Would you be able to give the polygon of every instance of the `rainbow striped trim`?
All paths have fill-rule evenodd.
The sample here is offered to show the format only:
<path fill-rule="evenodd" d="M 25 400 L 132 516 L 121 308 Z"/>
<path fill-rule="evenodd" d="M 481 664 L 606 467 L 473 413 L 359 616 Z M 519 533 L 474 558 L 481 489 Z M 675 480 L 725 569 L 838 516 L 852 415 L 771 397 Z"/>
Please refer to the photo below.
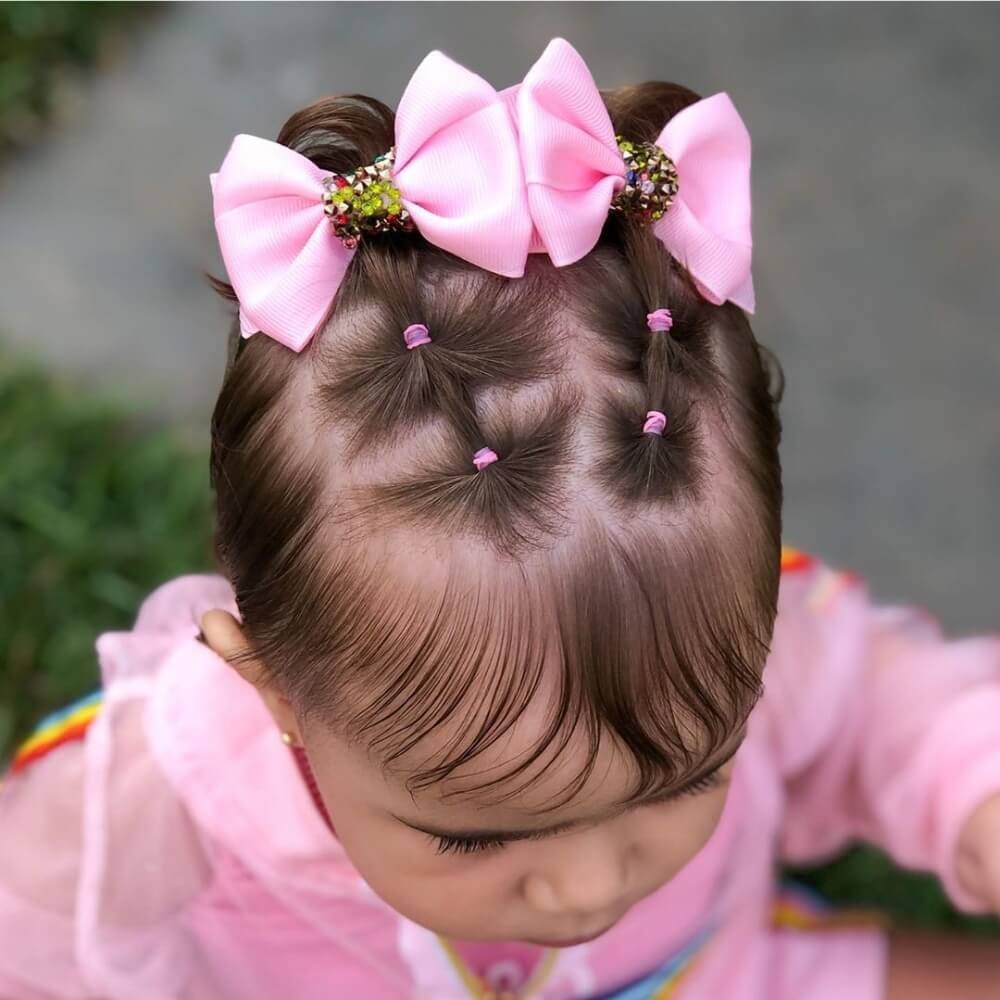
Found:
<path fill-rule="evenodd" d="M 884 915 L 874 910 L 834 907 L 815 891 L 799 883 L 787 882 L 781 885 L 772 903 L 771 918 L 773 927 L 803 932 L 812 931 L 820 932 L 838 929 L 877 927 L 885 927 L 888 923 Z M 632 992 L 628 989 L 608 1000 L 663 1000 L 674 997 L 696 965 L 701 947 L 711 935 L 707 931 L 673 961 L 666 977 L 652 993 L 642 992 L 644 984 L 639 984 L 639 992 Z"/>
<path fill-rule="evenodd" d="M 814 576 L 806 596 L 806 603 L 811 610 L 821 612 L 834 603 L 837 597 L 846 589 L 864 583 L 863 578 L 854 571 L 835 570 L 822 564 L 814 557 L 797 549 L 782 545 L 780 566 L 782 574 L 806 571 L 822 565 L 822 571 Z"/>
<path fill-rule="evenodd" d="M 455 971 L 474 1000 L 507 1000 L 508 994 L 498 995 L 469 968 L 452 943 L 446 938 L 439 935 L 438 940 Z M 535 971 L 528 982 L 519 993 L 519 997 L 528 998 L 543 985 L 553 971 L 558 955 L 558 949 L 546 949 Z"/>
<path fill-rule="evenodd" d="M 780 567 L 782 572 L 791 572 L 805 570 L 810 568 L 815 565 L 816 560 L 810 555 L 792 547 L 783 545 L 781 551 L 781 560 Z"/>
<path fill-rule="evenodd" d="M 15 773 L 23 769 L 58 746 L 82 738 L 99 711 L 103 700 L 102 692 L 96 692 L 43 719 L 34 732 L 17 750 L 10 770 Z"/>
<path fill-rule="evenodd" d="M 711 931 L 705 931 L 656 971 L 618 992 L 606 996 L 602 1000 L 670 1000 L 685 980 L 702 946 L 711 935 Z M 493 991 L 469 969 L 453 944 L 445 938 L 439 936 L 439 941 L 457 974 L 468 991 L 468 995 L 475 1000 L 530 1000 L 548 979 L 555 967 L 558 949 L 546 949 L 539 965 L 527 984 L 515 994 L 504 993 L 499 995 Z"/>
<path fill-rule="evenodd" d="M 676 995 L 678 991 L 695 965 L 702 947 L 712 935 L 714 929 L 710 927 L 698 935 L 691 943 L 648 977 L 610 996 L 605 1000 L 668 1000 Z"/>
<path fill-rule="evenodd" d="M 771 918 L 773 927 L 801 932 L 822 931 L 851 928 L 886 927 L 889 923 L 884 915 L 874 910 L 835 907 L 808 886 L 793 881 L 780 884 L 772 903 Z M 698 963 L 703 947 L 712 936 L 713 928 L 709 927 L 657 970 L 617 992 L 602 995 L 602 1000 L 669 1000 L 676 997 L 680 989 Z M 526 1000 L 534 995 L 551 973 L 554 965 L 555 950 L 547 951 L 538 970 L 527 985 L 515 995 L 505 994 L 499 997 L 468 968 L 455 948 L 446 938 L 438 937 L 439 941 L 471 997 L 477 1000 L 512 1000 L 516 997 Z"/>
<path fill-rule="evenodd" d="M 772 903 L 772 925 L 777 928 L 799 931 L 821 931 L 843 928 L 885 927 L 889 924 L 886 916 L 880 912 L 859 907 L 843 907 L 831 905 L 818 893 L 801 883 L 787 882 L 782 884 Z"/>

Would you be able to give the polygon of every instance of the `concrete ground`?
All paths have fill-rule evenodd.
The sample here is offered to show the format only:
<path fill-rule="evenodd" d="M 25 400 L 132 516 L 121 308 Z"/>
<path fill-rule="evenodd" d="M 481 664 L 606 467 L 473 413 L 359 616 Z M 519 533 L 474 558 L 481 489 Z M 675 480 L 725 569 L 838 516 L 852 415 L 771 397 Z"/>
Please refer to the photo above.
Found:
<path fill-rule="evenodd" d="M 996 58 L 1000 6 L 939 5 L 397 4 L 200 3 L 169 6 L 139 31 L 121 65 L 94 81 L 76 121 L 12 164 L 0 180 L 0 327 L 6 340 L 76 377 L 126 391 L 148 411 L 204 432 L 226 353 L 223 309 L 202 279 L 203 270 L 222 273 L 214 244 L 208 181 L 237 131 L 273 137 L 289 113 L 323 93 L 361 90 L 394 104 L 421 56 L 437 46 L 502 87 L 519 79 L 550 37 L 563 34 L 581 50 L 602 87 L 655 76 L 734 96 L 754 139 L 756 331 L 782 360 L 789 384 L 784 405 L 787 539 L 868 576 L 878 598 L 925 604 L 953 630 L 1000 631 L 1000 267 L 1000 65 Z"/>

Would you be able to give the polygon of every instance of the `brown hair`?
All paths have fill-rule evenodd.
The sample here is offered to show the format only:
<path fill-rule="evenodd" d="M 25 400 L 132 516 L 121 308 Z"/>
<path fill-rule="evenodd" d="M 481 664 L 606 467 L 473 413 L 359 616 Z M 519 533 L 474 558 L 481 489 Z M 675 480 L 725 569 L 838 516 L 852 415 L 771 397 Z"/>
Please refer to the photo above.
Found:
<path fill-rule="evenodd" d="M 217 495 L 217 554 L 235 594 L 252 648 L 301 711 L 359 740 L 389 766 L 406 764 L 412 788 L 444 780 L 507 732 L 548 680 L 553 690 L 547 727 L 529 758 L 477 785 L 514 795 L 535 762 L 547 767 L 582 724 L 592 751 L 587 767 L 567 787 L 567 798 L 588 778 L 602 738 L 614 739 L 637 765 L 636 797 L 669 786 L 733 741 L 757 699 L 776 612 L 780 551 L 781 486 L 774 372 L 740 308 L 709 305 L 647 227 L 612 214 L 594 251 L 572 266 L 555 269 L 545 256 L 533 255 L 524 278 L 509 280 L 478 269 L 409 234 L 391 234 L 361 243 L 320 334 L 298 355 L 262 334 L 237 343 L 213 416 L 211 468 Z M 292 116 L 277 138 L 330 172 L 345 172 L 391 148 L 394 112 L 373 98 L 350 95 L 321 100 Z M 650 82 L 603 94 L 617 133 L 652 142 L 666 121 L 698 96 L 672 83 Z M 411 322 L 427 325 L 433 342 L 408 351 L 401 333 Z M 645 314 L 663 306 L 673 313 L 672 331 L 650 333 Z M 650 408 L 668 415 L 662 436 L 641 432 Z M 477 472 L 471 455 L 488 445 L 500 459 Z M 445 569 L 435 583 L 420 551 Z"/>

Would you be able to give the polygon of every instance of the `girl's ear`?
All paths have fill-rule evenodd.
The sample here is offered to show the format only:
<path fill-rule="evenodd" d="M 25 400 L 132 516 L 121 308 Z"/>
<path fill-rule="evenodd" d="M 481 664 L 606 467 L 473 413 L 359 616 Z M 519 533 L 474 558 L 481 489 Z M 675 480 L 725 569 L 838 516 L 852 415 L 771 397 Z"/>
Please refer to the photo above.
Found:
<path fill-rule="evenodd" d="M 247 681 L 254 686 L 282 731 L 290 734 L 299 743 L 298 725 L 289 700 L 261 662 L 253 655 L 240 623 L 227 611 L 215 609 L 207 612 L 201 619 L 202 634 L 207 645 L 231 666 Z"/>

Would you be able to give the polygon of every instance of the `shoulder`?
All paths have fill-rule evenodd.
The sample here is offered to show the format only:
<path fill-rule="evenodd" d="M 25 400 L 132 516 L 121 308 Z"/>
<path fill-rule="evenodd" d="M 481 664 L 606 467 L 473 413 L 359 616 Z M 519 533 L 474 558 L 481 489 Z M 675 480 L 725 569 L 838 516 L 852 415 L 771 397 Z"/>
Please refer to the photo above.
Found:
<path fill-rule="evenodd" d="M 11 764 L 11 774 L 19 773 L 38 760 L 62 746 L 83 740 L 101 708 L 103 697 L 101 692 L 96 692 L 82 698 L 44 718 L 18 748 Z"/>
<path fill-rule="evenodd" d="M 132 629 L 99 635 L 97 649 L 103 688 L 47 716 L 21 745 L 0 786 L 0 937 L 19 948 L 16 969 L 3 965 L 8 949 L 0 947 L 0 975 L 26 974 L 39 983 L 60 985 L 60 995 L 69 995 L 76 982 L 77 952 L 97 955 L 106 943 L 136 928 L 161 927 L 164 933 L 142 945 L 158 948 L 180 929 L 188 904 L 210 884 L 212 873 L 202 832 L 153 751 L 147 724 L 152 698 L 167 661 L 193 644 L 204 610 L 233 607 L 231 590 L 223 577 L 192 575 L 177 578 L 154 590 L 142 604 Z M 82 928 L 77 917 L 85 910 L 90 916 Z"/>
<path fill-rule="evenodd" d="M 778 628 L 791 617 L 814 619 L 837 607 L 838 598 L 848 593 L 863 594 L 866 590 L 866 584 L 862 576 L 854 571 L 835 566 L 808 551 L 784 544 L 781 553 L 781 574 L 779 594 Z"/>
<path fill-rule="evenodd" d="M 80 961 L 92 962 L 101 968 L 110 950 L 125 946 L 152 969 L 155 953 L 161 961 L 184 932 L 184 916 L 191 902 L 210 885 L 211 869 L 199 831 L 149 751 L 144 724 L 145 698 L 100 702 L 82 737 L 64 740 L 5 777 L 0 789 L 0 890 L 0 983 L 5 974 L 32 982 L 59 996 L 83 996 Z M 9 969 L 3 961 L 16 959 Z"/>
<path fill-rule="evenodd" d="M 863 666 L 867 623 L 867 588 L 861 576 L 851 571 L 837 568 L 817 556 L 796 548 L 783 547 L 778 611 L 765 670 L 763 695 L 755 713 L 755 722 L 786 766 L 796 767 L 813 754 L 829 736 L 827 730 L 856 685 Z"/>
<path fill-rule="evenodd" d="M 180 631 L 197 634 L 200 619 L 205 612 L 214 608 L 221 608 L 235 613 L 235 599 L 231 585 L 223 576 L 215 574 L 188 574 L 173 579 L 164 583 L 151 592 L 141 604 L 135 622 L 134 630 L 139 632 L 162 631 Z"/>
<path fill-rule="evenodd" d="M 0 993 L 6 984 L 13 996 L 29 995 L 17 991 L 34 987 L 48 995 L 85 996 L 76 961 L 75 922 L 82 844 L 85 761 L 82 742 L 67 744 L 61 751 L 39 758 L 30 768 L 5 776 L 0 784 L 0 935 Z"/>
<path fill-rule="evenodd" d="M 133 627 L 127 630 L 105 632 L 96 638 L 96 648 L 104 689 L 90 693 L 44 718 L 16 751 L 11 767 L 12 773 L 17 774 L 38 760 L 66 745 L 84 740 L 107 699 L 111 689 L 123 681 L 130 681 L 133 688 L 141 688 L 141 678 L 152 679 L 163 661 L 180 643 L 199 635 L 201 615 L 215 607 L 235 611 L 235 599 L 229 583 L 222 576 L 207 574 L 189 574 L 171 580 L 154 589 L 140 606 Z"/>
<path fill-rule="evenodd" d="M 86 758 L 82 741 L 67 742 L 56 751 L 30 758 L 30 741 L 19 754 L 20 759 L 0 784 L 0 827 L 4 831 L 0 841 L 0 897 L 13 896 L 48 913 L 69 916 L 74 909 L 76 884 L 75 871 L 78 866 L 81 846 Z"/>
<path fill-rule="evenodd" d="M 224 577 L 212 574 L 189 574 L 171 580 L 154 589 L 140 606 L 133 627 L 127 630 L 105 632 L 97 637 L 96 646 L 103 685 L 106 691 L 123 684 L 139 685 L 155 676 L 166 659 L 180 645 L 199 635 L 201 617 L 208 611 L 218 607 L 237 615 L 235 598 L 231 586 Z"/>
<path fill-rule="evenodd" d="M 771 648 L 770 667 L 790 658 L 801 670 L 804 655 L 815 664 L 830 656 L 838 657 L 850 647 L 852 638 L 863 633 L 868 602 L 868 586 L 863 577 L 852 570 L 839 567 L 801 549 L 785 546 L 782 550 L 778 608 Z"/>
<path fill-rule="evenodd" d="M 196 829 L 151 753 L 145 727 L 146 699 L 140 698 L 105 703 L 100 698 L 89 699 L 41 734 L 53 733 L 50 741 L 38 743 L 38 735 L 27 740 L 0 786 L 0 896 L 15 897 L 50 914 L 72 915 L 79 903 L 78 888 L 81 882 L 94 891 L 113 885 L 120 891 L 133 879 L 144 880 L 150 871 L 170 871 L 172 876 L 157 888 L 155 904 L 149 895 L 116 891 L 115 902 L 122 914 L 108 913 L 110 921 L 120 926 L 162 915 L 146 912 L 150 906 L 173 908 L 179 896 L 188 897 L 203 883 L 207 870 Z"/>
<path fill-rule="evenodd" d="M 803 550 L 783 543 L 781 550 L 781 571 L 783 575 L 799 572 L 812 568 L 817 562 L 816 558 Z"/>
<path fill-rule="evenodd" d="M 173 579 L 154 589 L 141 604 L 132 629 L 106 632 L 96 638 L 96 647 L 105 689 L 122 679 L 152 675 L 164 658 L 179 642 L 196 636 L 200 630 L 201 615 L 213 608 L 235 609 L 235 600 L 229 583 L 221 576 L 206 574 L 190 574 Z M 106 690 L 99 690 L 82 697 L 43 718 L 16 751 L 11 767 L 12 774 L 20 773 L 38 760 L 66 745 L 84 740 L 107 698 Z"/>

